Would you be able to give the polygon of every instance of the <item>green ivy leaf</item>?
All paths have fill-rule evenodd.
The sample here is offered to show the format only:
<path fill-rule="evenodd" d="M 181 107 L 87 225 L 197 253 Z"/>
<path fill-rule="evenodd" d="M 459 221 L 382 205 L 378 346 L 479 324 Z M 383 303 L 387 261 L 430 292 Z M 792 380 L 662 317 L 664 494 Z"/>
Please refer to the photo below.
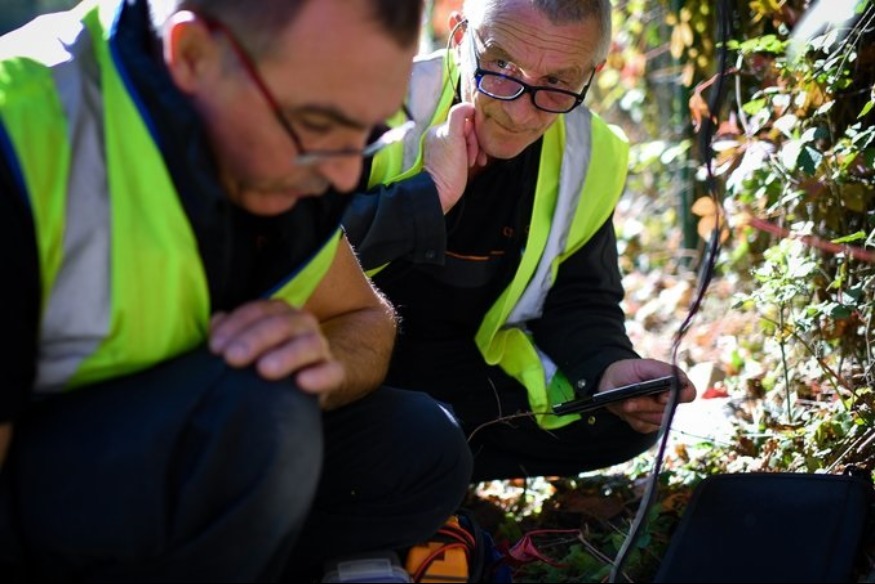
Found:
<path fill-rule="evenodd" d="M 765 107 L 767 103 L 766 99 L 762 98 L 749 101 L 742 106 L 743 111 L 744 111 L 750 115 L 754 115 L 759 112 Z"/>
<path fill-rule="evenodd" d="M 851 312 L 850 308 L 844 305 L 838 304 L 834 304 L 831 308 L 829 312 L 829 316 L 835 319 L 845 319 L 851 316 Z"/>
<path fill-rule="evenodd" d="M 740 44 L 740 49 L 743 54 L 756 53 L 768 53 L 779 54 L 783 53 L 788 42 L 780 40 L 776 35 L 769 34 L 746 41 Z"/>
<path fill-rule="evenodd" d="M 801 170 L 810 176 L 815 173 L 823 158 L 823 154 L 814 148 L 806 144 L 801 150 L 797 159 L 797 164 Z"/>

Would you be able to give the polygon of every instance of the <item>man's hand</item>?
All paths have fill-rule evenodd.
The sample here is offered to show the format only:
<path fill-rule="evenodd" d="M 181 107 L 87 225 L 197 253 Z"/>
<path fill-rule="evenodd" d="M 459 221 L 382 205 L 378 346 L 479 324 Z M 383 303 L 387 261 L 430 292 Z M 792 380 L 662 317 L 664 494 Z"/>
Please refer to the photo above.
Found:
<path fill-rule="evenodd" d="M 466 187 L 469 169 L 476 164 L 483 166 L 486 162 L 486 156 L 480 149 L 474 129 L 474 106 L 467 103 L 460 103 L 450 109 L 447 120 L 442 124 L 429 130 L 425 139 L 423 168 L 432 177 L 437 189 L 444 215 L 459 201 Z"/>
<path fill-rule="evenodd" d="M 258 373 L 266 379 L 275 380 L 297 373 L 295 378 L 299 387 L 304 391 L 320 395 L 320 402 L 324 395 L 338 388 L 345 380 L 344 368 L 333 356 L 319 323 L 313 315 L 293 307 L 281 300 L 258 300 L 244 305 L 229 313 L 216 313 L 211 320 L 210 347 L 215 354 L 222 356 L 228 364 L 234 367 L 244 367 L 254 364 Z"/>
<path fill-rule="evenodd" d="M 663 413 L 669 397 L 669 392 L 629 399 L 606 406 L 607 409 L 625 421 L 635 430 L 642 433 L 650 433 L 658 430 L 662 421 Z M 671 375 L 673 371 L 670 364 L 652 359 L 628 359 L 612 363 L 605 371 L 600 381 L 597 392 L 666 375 Z M 679 389 L 679 403 L 691 402 L 696 397 L 697 391 L 683 371 L 678 371 L 682 385 Z"/>
<path fill-rule="evenodd" d="M 301 390 L 318 395 L 320 405 L 325 411 L 337 408 L 363 397 L 378 387 L 385 377 L 394 342 L 396 325 L 394 309 L 363 273 L 346 238 L 342 237 L 331 265 L 308 299 L 303 309 L 297 309 L 282 300 L 257 300 L 241 306 L 228 314 L 218 313 L 211 320 L 210 348 L 231 366 L 242 367 L 254 364 L 259 374 L 268 379 L 279 379 L 292 374 Z"/>

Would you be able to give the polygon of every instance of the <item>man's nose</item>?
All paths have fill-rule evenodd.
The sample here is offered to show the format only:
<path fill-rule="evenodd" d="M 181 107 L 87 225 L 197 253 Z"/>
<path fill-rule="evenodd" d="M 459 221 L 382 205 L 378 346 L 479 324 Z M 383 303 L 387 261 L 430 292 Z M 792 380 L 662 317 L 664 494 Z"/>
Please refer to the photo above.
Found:
<path fill-rule="evenodd" d="M 526 92 L 514 100 L 505 102 L 505 109 L 511 121 L 517 126 L 529 127 L 532 121 L 538 117 L 540 110 L 535 107 L 533 100 L 533 94 Z"/>
<path fill-rule="evenodd" d="M 348 156 L 339 156 L 326 159 L 318 164 L 318 171 L 338 192 L 351 192 L 359 183 L 363 166 L 363 160 L 361 156 L 357 155 L 352 155 Z"/>

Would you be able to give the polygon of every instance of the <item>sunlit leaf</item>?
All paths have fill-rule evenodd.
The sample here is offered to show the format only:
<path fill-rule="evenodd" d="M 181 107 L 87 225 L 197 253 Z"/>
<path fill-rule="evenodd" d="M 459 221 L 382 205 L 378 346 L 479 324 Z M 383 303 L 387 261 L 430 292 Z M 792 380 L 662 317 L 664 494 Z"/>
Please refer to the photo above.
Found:
<path fill-rule="evenodd" d="M 861 231 L 842 237 L 837 238 L 830 240 L 834 243 L 851 243 L 859 241 L 865 240 L 867 236 L 865 232 Z"/>
<path fill-rule="evenodd" d="M 835 101 L 831 100 L 825 102 L 815 111 L 815 115 L 819 116 L 827 114 L 835 105 Z"/>
<path fill-rule="evenodd" d="M 759 112 L 767 105 L 767 100 L 764 98 L 749 101 L 742 106 L 743 111 L 751 115 L 755 114 Z"/>
<path fill-rule="evenodd" d="M 801 142 L 798 140 L 788 140 L 782 147 L 780 151 L 780 158 L 783 165 L 787 170 L 792 171 L 796 169 L 802 146 Z"/>
<path fill-rule="evenodd" d="M 685 25 L 676 25 L 672 31 L 669 43 L 670 53 L 675 59 L 680 59 L 686 46 L 684 35 L 681 27 Z"/>
<path fill-rule="evenodd" d="M 711 238 L 717 224 L 717 216 L 713 215 L 708 215 L 701 218 L 697 224 L 697 233 L 702 239 L 707 240 Z M 719 241 L 722 243 L 728 239 L 729 231 L 725 223 L 723 216 L 720 216 L 721 229 L 719 235 Z"/>
<path fill-rule="evenodd" d="M 799 121 L 798 117 L 792 114 L 788 114 L 779 118 L 773 123 L 773 127 L 779 130 L 785 137 L 790 138 L 792 137 Z"/>
<path fill-rule="evenodd" d="M 699 91 L 694 91 L 689 100 L 689 109 L 694 128 L 700 128 L 703 119 L 709 117 L 709 109 L 707 104 Z"/>

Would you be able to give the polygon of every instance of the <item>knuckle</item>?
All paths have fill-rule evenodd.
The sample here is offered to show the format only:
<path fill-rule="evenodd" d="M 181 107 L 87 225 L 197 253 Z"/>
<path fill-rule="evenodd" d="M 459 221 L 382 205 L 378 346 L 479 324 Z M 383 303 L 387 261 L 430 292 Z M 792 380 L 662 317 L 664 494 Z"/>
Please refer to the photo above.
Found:
<path fill-rule="evenodd" d="M 276 314 L 280 314 L 293 311 L 293 307 L 286 301 L 282 299 L 277 298 L 273 298 L 267 301 L 267 307 L 270 312 Z"/>
<path fill-rule="evenodd" d="M 307 312 L 299 312 L 290 315 L 289 322 L 297 322 L 298 326 L 303 329 L 312 332 L 320 329 L 320 324 L 318 319 L 313 315 Z"/>

